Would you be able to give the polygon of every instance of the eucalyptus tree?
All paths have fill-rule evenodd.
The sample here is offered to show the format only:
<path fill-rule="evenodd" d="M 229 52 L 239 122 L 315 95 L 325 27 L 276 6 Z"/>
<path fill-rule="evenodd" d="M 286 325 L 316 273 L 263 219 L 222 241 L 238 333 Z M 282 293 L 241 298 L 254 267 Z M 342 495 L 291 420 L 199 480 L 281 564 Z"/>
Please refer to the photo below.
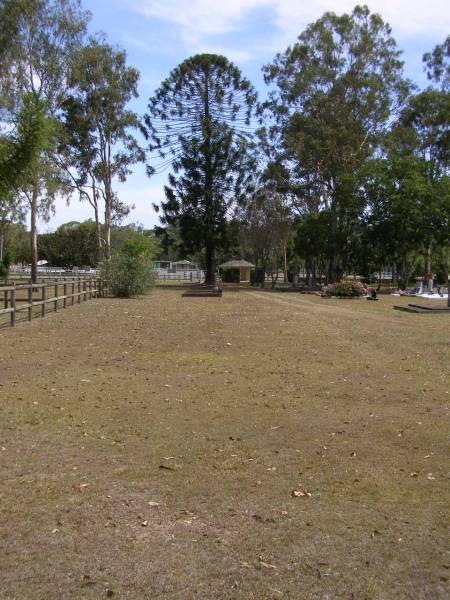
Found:
<path fill-rule="evenodd" d="M 20 110 L 23 98 L 29 93 L 33 93 L 46 102 L 49 118 L 56 118 L 67 88 L 67 80 L 73 54 L 83 41 L 90 15 L 81 9 L 80 0 L 20 0 L 16 6 L 11 0 L 3 0 L 1 8 L 8 17 L 12 33 L 9 45 L 4 54 L 6 68 L 2 69 L 0 82 L 2 95 L 2 107 L 11 115 L 17 114 Z M 36 162 L 28 180 L 23 187 L 23 197 L 29 205 L 32 264 L 32 278 L 35 282 L 37 275 L 37 221 L 38 213 L 45 217 L 51 209 L 56 195 L 60 192 L 68 192 L 64 175 L 54 158 L 57 135 L 53 137 L 54 144 L 42 149 L 40 159 Z"/>
<path fill-rule="evenodd" d="M 111 257 L 111 228 L 114 221 L 126 215 L 129 209 L 119 199 L 113 189 L 114 178 L 124 182 L 130 173 L 132 164 L 145 161 L 145 154 L 135 136 L 135 132 L 143 129 L 138 115 L 126 107 L 130 101 L 138 96 L 137 88 L 139 73 L 136 69 L 127 65 L 127 56 L 124 50 L 112 47 L 102 37 L 90 39 L 88 44 L 82 48 L 76 56 L 69 80 L 70 92 L 64 104 L 65 126 L 64 146 L 69 166 L 75 169 L 70 174 L 72 182 L 79 191 L 81 199 L 86 198 L 94 208 L 98 243 L 103 239 L 106 259 Z M 102 238 L 99 218 L 99 201 L 104 203 L 104 229 Z"/>
<path fill-rule="evenodd" d="M 424 54 L 423 60 L 427 73 L 428 79 L 438 84 L 445 91 L 450 92 L 450 34 L 442 44 L 436 46 L 431 52 Z"/>
<path fill-rule="evenodd" d="M 429 88 L 412 99 L 409 115 L 409 120 L 416 130 L 420 141 L 421 151 L 428 156 L 430 164 L 430 174 L 439 185 L 444 185 L 448 191 L 448 186 L 445 185 L 450 175 L 450 34 L 442 44 L 438 45 L 430 52 L 422 56 L 428 77 L 438 88 Z M 440 193 L 442 221 L 443 226 L 440 230 L 446 247 L 447 259 L 447 284 L 450 270 L 450 199 L 447 193 Z M 448 302 L 450 308 L 450 286 L 449 284 Z"/>
<path fill-rule="evenodd" d="M 436 189 L 442 190 L 443 181 L 450 175 L 450 92 L 430 87 L 410 97 L 407 107 L 401 114 L 400 124 L 409 129 L 412 142 L 408 150 L 420 159 L 426 167 L 427 178 L 429 185 Z M 449 244 L 450 231 L 447 218 L 447 223 L 441 219 L 432 221 L 431 217 L 439 212 L 444 215 L 448 212 L 449 198 L 440 192 L 435 194 L 433 201 L 429 201 L 430 227 L 423 230 L 423 251 L 425 258 L 425 277 L 428 281 L 432 278 L 431 267 L 433 248 Z"/>
<path fill-rule="evenodd" d="M 228 217 L 232 214 L 237 204 L 242 201 L 250 185 L 253 171 L 251 146 L 252 118 L 257 100 L 256 91 L 237 67 L 222 56 L 211 54 L 199 54 L 188 59 L 175 68 L 150 100 L 147 114 L 145 119 L 150 140 L 150 151 L 160 158 L 157 168 L 173 167 L 165 190 L 166 200 L 161 206 L 163 213 L 161 221 L 165 225 L 178 227 L 186 251 L 192 252 L 205 251 L 206 281 L 211 284 L 215 276 L 217 251 L 226 247 L 229 241 Z M 156 170 L 151 164 L 148 169 L 150 175 Z"/>
<path fill-rule="evenodd" d="M 329 280 L 335 279 L 345 268 L 354 227 L 363 209 L 358 192 L 358 176 L 360 168 L 375 149 L 393 114 L 402 104 L 409 88 L 402 75 L 403 64 L 390 28 L 379 15 L 370 13 L 367 7 L 357 6 L 351 14 L 338 15 L 329 12 L 307 27 L 295 44 L 276 57 L 273 63 L 264 67 L 265 82 L 273 87 L 265 109 L 270 119 L 268 134 L 275 157 L 293 173 L 296 193 L 307 203 L 312 203 L 312 213 L 329 212 L 330 241 Z"/>

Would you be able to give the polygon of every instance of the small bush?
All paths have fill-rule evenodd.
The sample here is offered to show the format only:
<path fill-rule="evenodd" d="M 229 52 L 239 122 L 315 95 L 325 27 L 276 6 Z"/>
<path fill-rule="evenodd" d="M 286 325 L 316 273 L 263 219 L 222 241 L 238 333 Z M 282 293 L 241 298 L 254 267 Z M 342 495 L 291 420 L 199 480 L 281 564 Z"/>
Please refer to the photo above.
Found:
<path fill-rule="evenodd" d="M 345 280 L 328 285 L 326 289 L 326 293 L 328 296 L 345 297 L 361 297 L 364 293 L 364 285 L 358 281 Z"/>
<path fill-rule="evenodd" d="M 115 255 L 108 261 L 101 263 L 100 268 L 101 277 L 108 283 L 110 292 L 113 296 L 127 298 L 142 294 L 153 288 L 156 282 L 156 276 L 151 258 L 145 254 L 134 255 L 133 253 L 121 252 Z"/>
<path fill-rule="evenodd" d="M 10 266 L 12 261 L 12 256 L 10 253 L 6 253 L 3 259 L 4 260 L 0 260 L 0 278 L 7 278 L 9 273 Z"/>
<path fill-rule="evenodd" d="M 239 283 L 240 281 L 240 272 L 239 268 L 228 268 L 223 270 L 221 274 L 221 278 L 222 282 L 229 283 Z"/>
<path fill-rule="evenodd" d="M 260 268 L 253 270 L 250 273 L 250 281 L 251 285 L 255 286 L 256 285 L 263 285 L 265 281 L 265 278 L 266 274 L 264 269 Z"/>

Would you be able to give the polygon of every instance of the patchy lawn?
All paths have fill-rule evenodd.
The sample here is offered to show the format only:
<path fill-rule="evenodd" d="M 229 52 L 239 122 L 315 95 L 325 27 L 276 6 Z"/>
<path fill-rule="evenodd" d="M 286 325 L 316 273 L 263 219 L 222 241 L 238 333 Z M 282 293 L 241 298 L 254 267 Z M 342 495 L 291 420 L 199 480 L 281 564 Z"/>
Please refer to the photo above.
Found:
<path fill-rule="evenodd" d="M 448 560 L 445 556 L 448 497 L 446 423 L 450 384 L 450 320 L 448 315 L 414 315 L 391 310 L 401 299 L 383 298 L 378 302 L 334 300 L 257 291 L 225 292 L 223 298 L 182 298 L 180 290 L 162 289 L 137 300 L 96 300 L 0 332 L 0 598 L 9 600 L 130 599 L 255 599 L 436 599 L 448 597 Z"/>

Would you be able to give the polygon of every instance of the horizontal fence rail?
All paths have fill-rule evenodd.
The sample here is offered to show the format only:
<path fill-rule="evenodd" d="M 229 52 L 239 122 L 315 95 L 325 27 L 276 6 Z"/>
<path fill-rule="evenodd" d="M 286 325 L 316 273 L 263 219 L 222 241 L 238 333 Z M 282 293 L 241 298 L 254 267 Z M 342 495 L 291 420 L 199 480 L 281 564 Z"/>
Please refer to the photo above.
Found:
<path fill-rule="evenodd" d="M 183 270 L 171 271 L 163 269 L 154 269 L 157 275 L 157 279 L 159 282 L 164 281 L 198 282 L 203 282 L 205 276 L 205 272 L 201 270 Z"/>
<path fill-rule="evenodd" d="M 32 320 L 36 316 L 44 317 L 50 304 L 53 312 L 57 312 L 59 308 L 65 308 L 92 298 L 103 297 L 107 294 L 107 287 L 103 281 L 98 278 L 71 278 L 60 280 L 54 280 L 50 282 L 34 283 L 16 283 L 12 285 L 0 286 L 0 302 L 3 295 L 3 308 L 0 308 L 0 317 L 9 316 L 10 325 L 14 327 L 18 318 L 19 313 L 26 312 L 28 321 Z"/>

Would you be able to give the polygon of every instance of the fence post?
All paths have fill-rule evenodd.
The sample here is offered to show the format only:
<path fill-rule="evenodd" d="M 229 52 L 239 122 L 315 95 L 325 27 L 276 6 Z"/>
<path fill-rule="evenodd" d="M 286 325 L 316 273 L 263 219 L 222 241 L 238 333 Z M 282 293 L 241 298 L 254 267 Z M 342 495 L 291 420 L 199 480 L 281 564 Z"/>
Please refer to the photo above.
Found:
<path fill-rule="evenodd" d="M 67 306 L 67 285 L 66 278 L 64 278 L 64 282 L 63 295 L 64 293 L 63 307 L 66 308 Z"/>
<path fill-rule="evenodd" d="M 16 293 L 15 287 L 15 283 L 12 285 L 14 285 L 13 289 L 11 291 L 11 306 L 12 312 L 10 313 L 11 315 L 11 326 L 14 327 L 16 322 L 16 298 L 15 291 Z"/>
<path fill-rule="evenodd" d="M 82 280 L 78 279 L 78 303 L 81 303 L 81 281 Z"/>
<path fill-rule="evenodd" d="M 58 286 L 57 279 L 54 287 L 55 293 L 55 297 L 56 299 L 54 303 L 54 311 L 57 312 L 58 308 L 58 299 L 57 301 L 58 295 Z"/>
<path fill-rule="evenodd" d="M 75 283 L 73 279 L 72 280 L 71 288 L 72 292 L 71 303 L 72 307 L 74 305 L 75 297 Z"/>
<path fill-rule="evenodd" d="M 8 293 L 5 289 L 4 296 L 4 308 L 7 309 L 8 307 Z"/>
<path fill-rule="evenodd" d="M 86 280 L 83 280 L 83 293 L 84 301 L 88 300 L 87 299 L 87 285 Z"/>
<path fill-rule="evenodd" d="M 45 317 L 46 311 L 46 285 L 45 283 L 46 282 L 42 283 L 42 297 L 41 316 L 44 317 Z"/>
<path fill-rule="evenodd" d="M 33 288 L 32 284 L 31 284 L 28 289 L 28 301 L 29 305 L 28 310 L 28 321 L 32 321 L 33 311 Z"/>

